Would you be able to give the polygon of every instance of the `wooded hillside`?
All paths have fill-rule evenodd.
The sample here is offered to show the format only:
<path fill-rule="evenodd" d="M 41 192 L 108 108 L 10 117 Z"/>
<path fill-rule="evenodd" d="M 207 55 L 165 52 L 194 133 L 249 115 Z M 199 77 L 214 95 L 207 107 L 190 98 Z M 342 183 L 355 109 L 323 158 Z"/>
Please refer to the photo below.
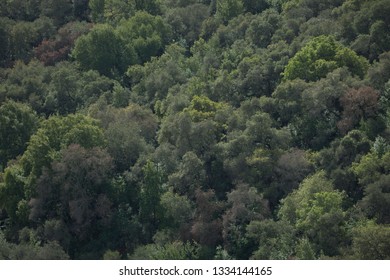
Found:
<path fill-rule="evenodd" d="M 2 0 L 0 4 L 0 259 L 390 259 L 390 0 Z"/>

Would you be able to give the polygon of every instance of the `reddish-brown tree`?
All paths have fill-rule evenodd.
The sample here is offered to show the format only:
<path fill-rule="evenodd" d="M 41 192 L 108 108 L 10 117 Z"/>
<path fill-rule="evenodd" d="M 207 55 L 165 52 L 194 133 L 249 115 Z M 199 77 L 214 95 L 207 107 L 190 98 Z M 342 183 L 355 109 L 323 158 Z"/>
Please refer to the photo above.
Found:
<path fill-rule="evenodd" d="M 376 116 L 378 112 L 379 106 L 378 102 L 379 98 L 379 94 L 376 90 L 368 86 L 364 86 L 357 89 L 352 88 L 346 91 L 346 92 L 340 99 L 340 103 L 343 108 L 341 119 L 337 125 L 340 132 L 344 135 L 350 130 L 356 126 L 361 120 L 366 120 Z"/>

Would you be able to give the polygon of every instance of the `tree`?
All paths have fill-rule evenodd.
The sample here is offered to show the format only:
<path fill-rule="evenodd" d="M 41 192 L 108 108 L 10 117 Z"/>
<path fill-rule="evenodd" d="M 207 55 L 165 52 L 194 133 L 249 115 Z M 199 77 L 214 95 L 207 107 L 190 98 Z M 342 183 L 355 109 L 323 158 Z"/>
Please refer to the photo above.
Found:
<path fill-rule="evenodd" d="M 21 20 L 32 21 L 39 17 L 40 10 L 39 12 L 40 4 L 41 0 L 31 0 L 27 1 L 19 0 L 14 0 L 12 1 L 4 1 L 4 4 L 0 7 L 2 10 L 1 16 L 3 16 L 16 20 Z"/>
<path fill-rule="evenodd" d="M 209 99 L 208 97 L 195 95 L 192 99 L 190 104 L 185 110 L 184 108 L 184 112 L 188 112 L 191 118 L 194 122 L 200 122 L 207 119 L 213 119 L 219 110 L 220 111 L 228 109 L 228 105 L 223 103 L 215 102 Z"/>
<path fill-rule="evenodd" d="M 319 246 L 317 248 L 323 251 L 325 255 L 333 256 L 339 254 L 340 247 L 346 241 L 346 237 L 344 228 L 345 214 L 342 208 L 342 204 L 344 197 L 342 193 L 336 192 L 322 192 L 314 195 L 314 199 L 308 203 L 310 205 L 304 205 L 302 209 L 298 209 L 299 217 L 296 226 L 298 230 L 305 232 L 307 237 L 316 245 Z"/>
<path fill-rule="evenodd" d="M 222 238 L 222 226 L 221 213 L 223 208 L 223 204 L 216 200 L 215 194 L 213 190 L 209 190 L 205 192 L 199 189 L 196 192 L 196 210 L 193 224 L 190 232 L 192 233 L 193 239 L 201 245 L 206 246 L 212 248 L 221 242 Z"/>
<path fill-rule="evenodd" d="M 108 143 L 108 150 L 114 159 L 117 171 L 122 172 L 128 169 L 135 164 L 138 158 L 143 154 L 150 150 L 151 147 L 147 144 L 145 140 L 139 132 L 142 128 L 134 122 L 130 122 L 126 123 L 120 120 L 118 120 L 109 124 L 109 125 L 105 133 L 107 139 L 111 139 Z"/>
<path fill-rule="evenodd" d="M 103 13 L 105 21 L 106 22 L 114 25 L 118 24 L 121 20 L 127 19 L 132 16 L 134 15 L 136 6 L 135 1 L 136 0 L 104 0 L 104 8 Z"/>
<path fill-rule="evenodd" d="M 371 142 L 363 132 L 356 130 L 352 130 L 347 135 L 342 138 L 338 138 L 331 143 L 329 148 L 322 149 L 319 153 L 315 161 L 315 165 L 325 170 L 334 183 L 335 188 L 346 193 L 350 202 L 355 203 L 363 197 L 363 186 L 358 183 L 358 178 L 350 166 L 352 164 L 370 151 Z"/>
<path fill-rule="evenodd" d="M 163 218 L 164 213 L 161 204 L 161 200 L 163 179 L 163 175 L 162 170 L 159 169 L 159 166 L 150 161 L 148 161 L 144 167 L 143 172 L 144 178 L 141 191 L 140 210 L 140 219 L 143 224 L 146 236 L 146 240 L 150 240 L 151 236 L 155 233 L 159 226 Z"/>
<path fill-rule="evenodd" d="M 136 10 L 143 10 L 153 15 L 157 15 L 161 13 L 161 5 L 162 5 L 161 1 L 155 0 L 135 0 Z"/>
<path fill-rule="evenodd" d="M 8 160 L 13 159 L 20 155 L 22 155 L 26 148 L 31 135 L 33 135 L 38 128 L 39 119 L 36 113 L 27 105 L 11 101 L 7 101 L 0 106 L 0 167 L 5 168 Z"/>
<path fill-rule="evenodd" d="M 51 162 L 57 157 L 60 150 L 72 144 L 79 144 L 86 148 L 90 148 L 99 146 L 101 147 L 105 145 L 105 141 L 102 130 L 96 125 L 96 121 L 91 118 L 78 114 L 76 115 L 70 115 L 63 117 L 54 116 L 44 121 L 39 129 L 31 138 L 28 146 L 20 161 L 24 171 L 25 176 L 29 178 L 30 183 L 34 182 L 35 179 L 40 176 L 43 167 L 50 167 Z M 33 187 L 31 184 L 29 188 Z"/>
<path fill-rule="evenodd" d="M 172 30 L 174 38 L 179 41 L 184 39 L 186 43 L 190 46 L 197 40 L 200 34 L 202 24 L 205 19 L 209 17 L 209 7 L 203 4 L 198 3 L 184 7 L 177 8 L 168 10 L 166 16 L 167 22 L 172 26 Z"/>
<path fill-rule="evenodd" d="M 300 51 L 296 53 L 294 57 L 290 59 L 288 64 L 285 69 L 283 74 L 285 79 L 290 80 L 300 78 L 306 81 L 315 81 L 326 76 L 330 72 L 340 67 L 347 67 L 352 74 L 363 78 L 368 68 L 368 63 L 363 57 L 359 57 L 355 52 L 348 48 L 344 47 L 331 36 L 319 36 L 308 42 Z"/>
<path fill-rule="evenodd" d="M 249 223 L 256 221 L 261 221 L 270 216 L 270 212 L 268 206 L 268 202 L 257 192 L 255 188 L 250 188 L 246 185 L 238 185 L 236 188 L 227 194 L 228 203 L 228 207 L 223 216 L 223 235 L 225 248 L 230 255 L 238 259 L 248 259 L 252 253 L 253 247 L 246 237 L 246 229 Z"/>
<path fill-rule="evenodd" d="M 216 17 L 223 21 L 225 23 L 226 23 L 233 18 L 241 14 L 244 10 L 244 6 L 242 0 L 217 0 L 216 5 Z"/>
<path fill-rule="evenodd" d="M 38 46 L 34 48 L 34 54 L 37 59 L 45 64 L 46 66 L 51 65 L 55 65 L 57 62 L 68 59 L 70 53 L 74 45 L 75 40 L 80 36 L 88 32 L 92 26 L 88 23 L 82 22 L 69 22 L 60 28 L 56 34 L 55 38 L 48 39 L 44 39 Z"/>
<path fill-rule="evenodd" d="M 260 220 L 251 221 L 246 228 L 246 237 L 253 250 L 252 254 L 249 258 L 259 260 L 267 259 L 272 260 L 284 260 L 289 259 L 292 257 L 294 250 L 294 245 L 296 238 L 293 226 L 284 221 L 278 221 L 276 222 L 271 219 Z"/>
<path fill-rule="evenodd" d="M 126 45 L 124 41 L 119 37 L 111 26 L 102 24 L 103 25 L 96 25 L 89 33 L 78 38 L 72 51 L 72 55 L 81 66 L 83 69 L 93 69 L 106 76 L 114 76 L 123 74 L 129 65 L 134 64 L 137 60 L 134 49 L 130 45 Z"/>
<path fill-rule="evenodd" d="M 386 175 L 382 175 L 379 180 L 366 186 L 364 192 L 364 196 L 362 200 L 359 204 L 363 210 L 366 214 L 368 218 L 375 219 L 378 224 L 390 224 L 390 213 L 389 209 L 390 205 L 390 190 L 389 186 L 390 180 L 390 175 L 388 174 Z M 386 158 L 390 158 L 389 154 Z"/>
<path fill-rule="evenodd" d="M 150 244 L 143 246 L 138 247 L 130 257 L 130 259 L 135 260 L 196 260 L 201 259 L 201 247 L 197 243 L 174 241 L 163 245 Z"/>
<path fill-rule="evenodd" d="M 248 12 L 253 13 L 253 14 L 262 12 L 262 11 L 267 9 L 269 6 L 269 0 L 242 0 L 245 11 Z"/>
<path fill-rule="evenodd" d="M 18 229 L 19 228 L 25 225 L 26 220 L 23 214 L 19 211 L 18 211 L 21 205 L 20 202 L 24 200 L 25 196 L 25 192 L 24 187 L 26 183 L 23 177 L 23 170 L 18 165 L 14 165 L 8 167 L 1 176 L 0 189 L 0 208 L 3 212 L 4 209 L 9 219 L 10 217 L 10 224 L 13 226 L 17 225 Z"/>
<path fill-rule="evenodd" d="M 389 81 L 390 77 L 390 52 L 384 52 L 379 56 L 379 60 L 378 61 L 373 63 L 373 64 L 368 71 L 368 77 L 371 85 L 376 89 L 381 91 L 382 93 L 385 88 L 385 84 Z"/>
<path fill-rule="evenodd" d="M 340 99 L 341 106 L 343 107 L 342 118 L 337 124 L 340 131 L 344 134 L 355 126 L 361 121 L 376 117 L 378 113 L 379 107 L 379 94 L 373 88 L 369 87 L 362 87 L 357 89 L 349 89 Z"/>
<path fill-rule="evenodd" d="M 0 239 L 0 260 L 68 260 L 69 256 L 60 245 L 56 242 L 49 242 L 38 245 L 39 244 L 32 244 L 26 243 L 16 244 L 9 242 L 5 239 L 3 234 L 1 232 Z"/>
<path fill-rule="evenodd" d="M 66 20 L 66 19 L 72 15 L 72 5 L 70 1 L 66 0 L 41 0 L 40 6 L 41 14 L 41 15 L 49 17 L 54 19 L 57 26 L 59 26 L 63 24 Z"/>
<path fill-rule="evenodd" d="M 287 151 L 280 155 L 274 168 L 275 178 L 270 186 L 265 190 L 265 194 L 269 201 L 270 206 L 271 210 L 278 206 L 281 198 L 285 197 L 295 189 L 299 187 L 300 182 L 307 176 L 308 176 L 313 169 L 313 164 L 309 161 L 307 152 L 303 150 L 293 148 L 293 149 Z"/>
<path fill-rule="evenodd" d="M 39 114 L 46 113 L 44 109 L 44 104 L 47 93 L 47 84 L 46 79 L 50 72 L 42 64 L 35 60 L 33 60 L 27 65 L 20 61 L 16 62 L 13 67 L 6 70 L 5 72 L 6 76 L 2 82 L 0 88 L 3 103 L 4 98 L 20 102 L 27 103 Z"/>
<path fill-rule="evenodd" d="M 28 61 L 32 47 L 36 41 L 38 36 L 37 30 L 33 28 L 33 23 L 20 21 L 14 24 L 10 32 L 10 56 L 12 60 L 19 60 Z"/>
<path fill-rule="evenodd" d="M 387 0 L 377 0 L 373 1 L 347 1 L 341 7 L 342 14 L 341 15 L 342 31 L 341 35 L 351 41 L 357 37 L 354 43 L 355 46 L 359 46 L 360 50 L 372 61 L 376 60 L 380 54 L 389 50 L 389 34 L 388 30 L 390 25 L 386 15 L 389 10 Z"/>
<path fill-rule="evenodd" d="M 87 107 L 97 101 L 99 97 L 113 94 L 113 80 L 101 75 L 96 71 L 92 70 L 87 71 L 83 71 L 78 68 L 76 64 L 67 62 L 63 62 L 58 64 L 53 68 L 51 68 L 50 81 L 47 86 L 48 93 L 45 97 L 44 109 L 50 114 L 56 113 L 62 115 L 70 114 Z"/>
<path fill-rule="evenodd" d="M 256 99 L 251 99 L 253 100 L 242 103 L 240 110 L 232 116 L 233 118 L 227 122 L 231 124 L 226 136 L 227 141 L 220 141 L 217 146 L 222 151 L 220 156 L 223 160 L 223 166 L 232 182 L 243 182 L 262 190 L 266 188 L 272 183 L 276 164 L 280 149 L 287 147 L 290 140 L 288 132 L 274 127 L 274 122 L 270 115 L 261 111 L 257 106 L 259 104 Z"/>
<path fill-rule="evenodd" d="M 345 213 L 342 207 L 343 201 L 345 198 L 345 194 L 334 190 L 332 182 L 327 179 L 324 172 L 319 172 L 303 180 L 298 190 L 294 191 L 282 200 L 280 209 L 278 214 L 281 220 L 290 222 L 302 236 L 308 238 L 311 243 L 315 246 L 315 250 L 318 255 L 322 250 L 325 255 L 332 256 L 339 254 L 340 247 L 346 242 L 345 221 Z"/>
<path fill-rule="evenodd" d="M 177 236 L 177 233 L 185 235 L 192 220 L 194 214 L 194 210 L 193 203 L 184 195 L 179 195 L 170 190 L 161 195 L 161 205 L 164 210 L 164 226 L 173 231 Z"/>
<path fill-rule="evenodd" d="M 172 44 L 167 47 L 164 54 L 159 57 L 154 58 L 149 62 L 144 63 L 143 66 L 139 65 L 135 65 L 129 68 L 127 72 L 127 76 L 132 89 L 132 100 L 137 103 L 148 105 L 152 107 L 160 101 L 164 100 L 167 96 L 170 89 L 177 85 L 183 84 L 187 81 L 188 75 L 185 54 L 185 49 L 177 44 Z"/>
<path fill-rule="evenodd" d="M 359 161 L 355 161 L 352 166 L 352 170 L 357 176 L 361 185 L 365 186 L 373 183 L 379 180 L 382 175 L 388 174 L 389 170 L 389 165 L 387 162 L 390 156 L 390 151 L 383 155 L 371 152 L 359 158 Z"/>
<path fill-rule="evenodd" d="M 127 20 L 120 23 L 117 29 L 118 33 L 126 48 L 130 49 L 134 49 L 138 59 L 141 63 L 148 61 L 151 57 L 161 55 L 163 52 L 165 45 L 169 42 L 171 35 L 170 27 L 166 24 L 160 16 L 153 16 L 144 11 L 138 11 L 135 15 Z"/>
<path fill-rule="evenodd" d="M 88 2 L 88 6 L 91 11 L 91 17 L 94 22 L 98 22 L 99 23 L 103 21 L 103 17 L 104 11 L 105 0 L 91 0 Z"/>
<path fill-rule="evenodd" d="M 312 12 L 314 16 L 318 16 L 322 10 L 332 9 L 341 5 L 344 2 L 341 0 L 327 0 L 323 1 L 309 0 L 304 0 L 302 1 L 295 1 L 299 3 L 298 5 L 303 6 L 309 8 Z"/>
<path fill-rule="evenodd" d="M 71 234 L 71 242 L 76 242 L 79 246 L 98 238 L 103 228 L 108 227 L 111 215 L 110 186 L 110 179 L 112 168 L 112 161 L 107 152 L 98 147 L 87 149 L 75 144 L 61 150 L 59 159 L 52 162 L 50 169 L 45 168 L 36 183 L 37 185 L 35 193 L 29 202 L 31 208 L 30 219 L 40 224 L 45 223 L 45 232 L 46 238 L 54 239 L 65 245 L 67 244 L 66 230 Z M 54 233 L 53 230 L 49 231 L 49 227 L 48 220 L 57 220 L 65 225 L 65 231 L 60 235 Z M 75 248 L 72 248 L 72 255 L 76 254 Z"/>
<path fill-rule="evenodd" d="M 60 157 L 60 151 L 72 144 L 78 144 L 86 148 L 101 147 L 105 145 L 105 141 L 102 130 L 96 126 L 96 122 L 90 118 L 80 115 L 69 115 L 66 117 L 53 117 L 43 122 L 35 134 L 31 137 L 26 150 L 18 161 L 14 165 L 10 166 L 5 169 L 5 181 L 0 183 L 1 189 L 1 208 L 5 209 L 11 219 L 11 224 L 24 225 L 28 224 L 28 219 L 29 211 L 28 202 L 36 193 L 36 183 L 44 170 L 51 167 L 52 162 Z M 8 196 L 13 199 L 7 199 Z"/>
<path fill-rule="evenodd" d="M 277 11 L 272 10 L 268 10 L 257 16 L 252 20 L 248 28 L 246 33 L 246 37 L 250 39 L 253 43 L 260 47 L 265 48 L 271 43 L 271 39 L 276 30 L 280 25 L 280 15 L 275 12 Z M 258 0 L 253 2 L 259 2 Z"/>
<path fill-rule="evenodd" d="M 9 20 L 2 18 L 1 17 L 0 22 L 0 66 L 4 67 L 6 63 L 10 58 L 10 25 Z"/>
<path fill-rule="evenodd" d="M 61 246 L 56 242 L 49 242 L 47 243 L 46 243 L 41 247 L 38 250 L 36 258 L 38 260 L 67 260 L 70 258 L 69 256 Z"/>
<path fill-rule="evenodd" d="M 117 172 L 122 172 L 128 170 L 135 164 L 140 156 L 150 152 L 155 141 L 156 131 L 158 126 L 156 116 L 148 109 L 135 104 L 131 104 L 124 108 L 117 108 L 110 106 L 100 109 L 99 111 L 91 110 L 92 115 L 99 120 L 105 131 L 106 138 L 111 140 L 107 144 L 108 151 L 113 158 Z"/>
<path fill-rule="evenodd" d="M 301 97 L 300 101 L 294 109 L 302 112 L 299 114 L 294 114 L 292 120 L 288 126 L 292 133 L 293 142 L 300 147 L 306 148 L 309 147 L 316 150 L 320 150 L 337 137 L 338 133 L 337 124 L 340 118 L 341 109 L 339 100 L 348 88 L 346 85 L 355 86 L 358 82 L 351 78 L 350 74 L 346 69 L 342 68 L 334 71 L 321 80 L 311 83 L 305 85 L 300 83 L 304 91 L 297 96 Z"/>
<path fill-rule="evenodd" d="M 353 232 L 353 242 L 352 247 L 356 258 L 366 260 L 380 260 L 389 259 L 390 246 L 389 241 L 390 233 L 390 229 L 388 225 L 378 225 L 373 222 L 369 222 L 366 224 L 364 224 L 355 228 Z"/>
<path fill-rule="evenodd" d="M 182 195 L 186 195 L 191 198 L 195 198 L 195 190 L 200 186 L 205 185 L 206 175 L 204 168 L 204 164 L 197 156 L 194 152 L 190 151 L 183 155 L 182 159 L 176 171 L 169 176 L 169 184 L 171 184 L 176 192 Z"/>

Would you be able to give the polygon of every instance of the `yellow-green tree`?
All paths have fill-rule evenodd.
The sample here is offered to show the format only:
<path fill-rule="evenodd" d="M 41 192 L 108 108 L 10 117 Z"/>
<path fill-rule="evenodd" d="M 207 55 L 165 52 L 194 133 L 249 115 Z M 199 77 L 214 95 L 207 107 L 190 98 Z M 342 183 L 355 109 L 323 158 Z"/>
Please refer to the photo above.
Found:
<path fill-rule="evenodd" d="M 291 58 L 283 73 L 285 79 L 290 80 L 299 78 L 308 81 L 315 81 L 325 77 L 329 73 L 338 68 L 343 67 L 347 67 L 352 74 L 363 78 L 368 68 L 368 61 L 363 57 L 358 56 L 355 52 L 350 49 L 343 46 L 339 43 L 331 36 L 326 36 L 322 35 L 313 39 Z"/>

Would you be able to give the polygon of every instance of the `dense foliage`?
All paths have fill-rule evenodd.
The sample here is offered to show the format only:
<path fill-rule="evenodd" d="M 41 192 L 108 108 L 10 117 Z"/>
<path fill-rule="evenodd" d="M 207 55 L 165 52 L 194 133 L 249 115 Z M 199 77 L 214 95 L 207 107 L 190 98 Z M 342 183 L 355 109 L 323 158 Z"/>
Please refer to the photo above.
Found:
<path fill-rule="evenodd" d="M 390 259 L 390 0 L 52 0 L 0 1 L 0 259 Z"/>

